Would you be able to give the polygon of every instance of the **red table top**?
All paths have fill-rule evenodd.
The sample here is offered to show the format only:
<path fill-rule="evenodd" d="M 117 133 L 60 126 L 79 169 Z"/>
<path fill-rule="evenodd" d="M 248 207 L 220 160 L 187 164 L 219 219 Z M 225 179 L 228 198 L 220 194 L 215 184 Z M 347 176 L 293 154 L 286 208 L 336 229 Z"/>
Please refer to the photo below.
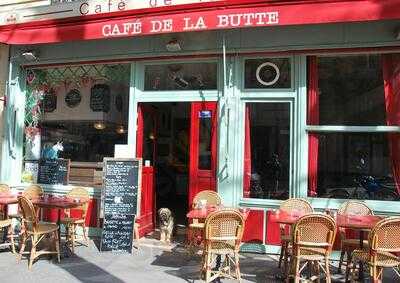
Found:
<path fill-rule="evenodd" d="M 288 224 L 290 225 L 296 223 L 296 221 L 305 214 L 300 211 L 294 211 L 290 213 L 287 212 L 282 210 L 278 210 L 273 212 L 272 212 L 270 216 L 270 220 L 273 222 L 276 222 L 282 224 Z"/>
<path fill-rule="evenodd" d="M 363 215 L 365 216 L 357 215 L 338 215 L 336 219 L 337 224 L 338 226 L 343 228 L 360 229 L 372 229 L 376 224 L 378 222 L 383 219 L 383 217 L 371 215 Z"/>
<path fill-rule="evenodd" d="M 44 198 L 32 199 L 32 203 L 37 206 L 42 207 L 50 208 L 67 209 L 76 207 L 81 206 L 81 205 L 86 202 L 82 201 L 76 202 L 72 199 L 63 197 L 50 197 L 46 199 Z"/>
<path fill-rule="evenodd" d="M 81 206 L 81 205 L 86 202 L 82 201 L 76 202 L 72 199 L 63 197 L 51 197 L 51 196 L 47 198 L 43 198 L 33 199 L 31 200 L 34 205 L 41 207 L 54 208 L 63 209 L 67 209 L 76 207 Z M 3 205 L 14 204 L 18 203 L 18 196 L 20 196 L 23 194 L 19 193 L 10 193 L 12 194 L 6 193 L 8 194 L 0 194 L 0 205 Z"/>
<path fill-rule="evenodd" d="M 337 226 L 339 227 L 355 229 L 372 229 L 375 225 L 378 222 L 383 218 L 379 216 L 367 215 L 364 216 L 360 215 L 337 215 L 336 220 Z M 271 213 L 271 221 L 283 224 L 288 224 L 290 225 L 295 223 L 300 217 L 304 215 L 304 213 L 298 212 L 290 213 L 280 210 Z"/>
<path fill-rule="evenodd" d="M 0 205 L 3 205 L 14 204 L 18 203 L 18 196 L 23 195 L 20 193 L 0 193 Z"/>
<path fill-rule="evenodd" d="M 215 211 L 223 209 L 225 209 L 228 207 L 218 206 L 207 206 L 206 208 L 202 209 L 193 209 L 186 214 L 187 218 L 192 219 L 206 219 L 209 214 Z M 247 210 L 243 210 L 239 209 L 243 215 L 245 219 L 247 218 L 249 211 Z"/>

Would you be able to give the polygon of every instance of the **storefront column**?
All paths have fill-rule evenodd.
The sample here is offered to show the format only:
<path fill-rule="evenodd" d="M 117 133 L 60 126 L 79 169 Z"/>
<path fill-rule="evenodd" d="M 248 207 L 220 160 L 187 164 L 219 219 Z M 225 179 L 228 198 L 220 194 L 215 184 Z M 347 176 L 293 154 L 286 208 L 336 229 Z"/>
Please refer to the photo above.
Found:
<path fill-rule="evenodd" d="M 230 56 L 227 56 L 226 61 L 226 66 L 225 70 L 226 74 L 226 80 L 223 95 L 220 96 L 218 108 L 219 110 L 219 122 L 218 129 L 219 127 L 218 145 L 218 169 L 217 173 L 218 187 L 218 193 L 222 196 L 224 205 L 229 206 L 237 206 L 237 199 L 236 195 L 239 188 L 235 181 L 237 179 L 234 175 L 235 172 L 234 167 L 235 163 L 234 160 L 236 144 L 235 143 L 235 135 L 237 127 L 237 119 L 236 106 L 234 94 L 234 80 L 233 76 L 234 70 L 234 57 Z"/>
<path fill-rule="evenodd" d="M 21 179 L 23 152 L 23 136 L 24 126 L 25 104 L 25 86 L 24 75 L 17 60 L 10 60 L 9 67 L 8 89 L 6 93 L 7 101 L 5 111 L 3 116 L 4 121 L 3 134 L 4 139 L 2 145 L 1 168 L 1 181 L 11 183 L 19 183 Z M 18 56 L 11 56 L 11 58 L 18 58 Z"/>
<path fill-rule="evenodd" d="M 4 111 L 6 103 L 6 87 L 8 75 L 9 59 L 9 45 L 4 44 L 0 44 L 0 121 L 1 125 L 4 125 L 5 111 Z M 1 146 L 3 144 L 5 139 L 6 139 L 4 129 L 4 127 L 0 127 L 0 142 Z M 2 160 L 2 153 L 0 150 L 0 160 Z"/>

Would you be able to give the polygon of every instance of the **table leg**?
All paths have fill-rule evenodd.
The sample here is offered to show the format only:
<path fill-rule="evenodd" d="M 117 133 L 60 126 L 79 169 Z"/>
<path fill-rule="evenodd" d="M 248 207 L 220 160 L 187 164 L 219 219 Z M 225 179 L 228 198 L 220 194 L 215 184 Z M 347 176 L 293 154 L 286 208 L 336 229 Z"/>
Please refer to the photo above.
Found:
<path fill-rule="evenodd" d="M 364 275 L 363 264 L 361 260 L 359 263 L 359 279 L 362 283 L 364 280 Z M 360 249 L 363 250 L 364 233 L 364 231 L 362 230 L 360 230 L 360 236 L 359 234 L 360 244 L 359 242 L 360 246 Z"/>
<path fill-rule="evenodd" d="M 8 205 L 6 204 L 3 205 L 4 213 L 4 219 L 8 219 Z M 3 236 L 2 243 L 5 243 L 7 241 L 8 230 L 6 229 L 4 230 L 7 230 L 7 232 L 4 232 L 3 230 Z"/>
<path fill-rule="evenodd" d="M 60 227 L 61 221 L 61 209 L 56 210 L 58 211 L 57 220 L 58 230 L 59 246 L 61 250 L 61 225 Z"/>

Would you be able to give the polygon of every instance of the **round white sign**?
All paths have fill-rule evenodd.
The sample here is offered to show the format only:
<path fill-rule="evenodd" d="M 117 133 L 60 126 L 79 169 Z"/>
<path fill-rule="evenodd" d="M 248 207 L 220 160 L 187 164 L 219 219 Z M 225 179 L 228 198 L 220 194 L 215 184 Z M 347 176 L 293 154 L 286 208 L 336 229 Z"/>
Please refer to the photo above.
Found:
<path fill-rule="evenodd" d="M 274 84 L 279 80 L 280 74 L 279 68 L 273 63 L 269 62 L 265 62 L 258 66 L 257 70 L 256 71 L 256 75 L 257 81 L 261 84 L 265 86 L 270 86 Z M 267 66 L 268 66 L 272 67 L 275 70 L 276 74 L 273 80 L 269 81 L 265 81 L 261 78 L 260 74 L 262 69 Z"/>

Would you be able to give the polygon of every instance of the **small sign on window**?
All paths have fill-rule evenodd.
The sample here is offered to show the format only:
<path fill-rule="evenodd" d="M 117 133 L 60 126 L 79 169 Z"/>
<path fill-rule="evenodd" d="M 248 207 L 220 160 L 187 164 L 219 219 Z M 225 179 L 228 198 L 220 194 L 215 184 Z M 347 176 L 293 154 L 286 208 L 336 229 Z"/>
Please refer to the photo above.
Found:
<path fill-rule="evenodd" d="M 203 118 L 211 118 L 212 112 L 210 110 L 206 110 L 204 111 L 199 111 L 199 118 L 205 119 Z"/>

